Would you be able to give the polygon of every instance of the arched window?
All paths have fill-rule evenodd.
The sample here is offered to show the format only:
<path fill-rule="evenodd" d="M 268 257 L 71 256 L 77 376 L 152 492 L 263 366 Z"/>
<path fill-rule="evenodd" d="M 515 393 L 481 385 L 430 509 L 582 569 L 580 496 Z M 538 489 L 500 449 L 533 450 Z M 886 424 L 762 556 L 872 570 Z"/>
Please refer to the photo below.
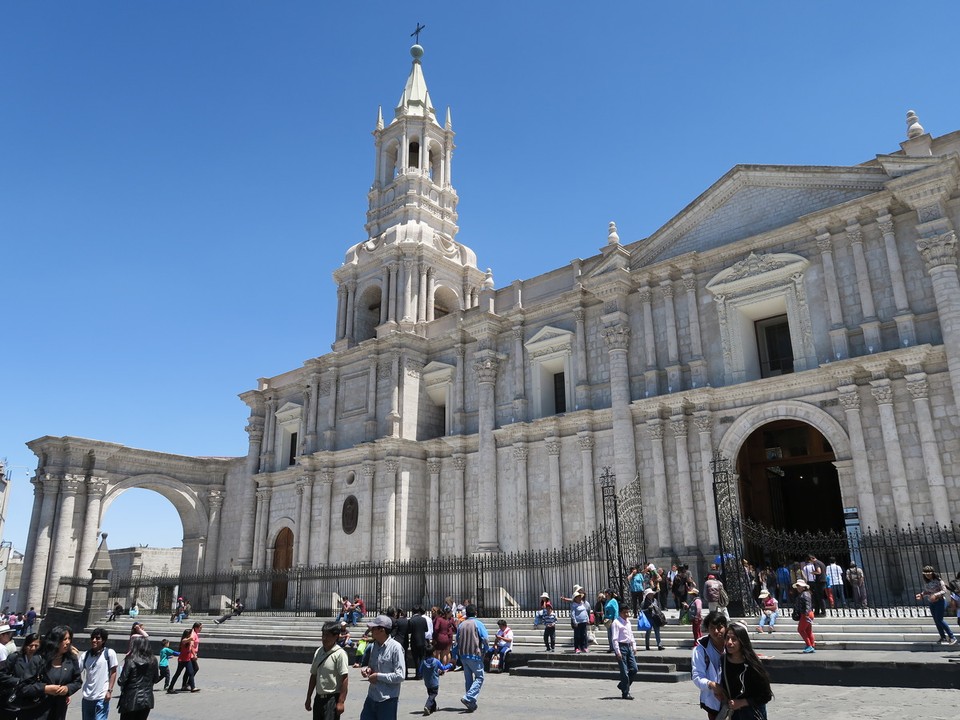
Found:
<path fill-rule="evenodd" d="M 420 168 L 420 143 L 417 141 L 413 141 L 409 143 L 408 159 L 407 163 L 408 167 L 416 168 Z"/>

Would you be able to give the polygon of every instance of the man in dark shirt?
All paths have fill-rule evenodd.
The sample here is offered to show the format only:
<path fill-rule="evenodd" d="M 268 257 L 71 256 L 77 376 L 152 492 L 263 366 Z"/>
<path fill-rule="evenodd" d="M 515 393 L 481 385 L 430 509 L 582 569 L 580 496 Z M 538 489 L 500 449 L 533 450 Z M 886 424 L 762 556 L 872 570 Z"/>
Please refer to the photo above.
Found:
<path fill-rule="evenodd" d="M 420 680 L 420 665 L 426 656 L 426 635 L 428 626 L 426 618 L 424 616 L 424 610 L 422 606 L 417 606 L 413 608 L 413 615 L 408 622 L 408 631 L 410 643 L 410 650 L 412 663 L 415 671 L 415 679 Z"/>

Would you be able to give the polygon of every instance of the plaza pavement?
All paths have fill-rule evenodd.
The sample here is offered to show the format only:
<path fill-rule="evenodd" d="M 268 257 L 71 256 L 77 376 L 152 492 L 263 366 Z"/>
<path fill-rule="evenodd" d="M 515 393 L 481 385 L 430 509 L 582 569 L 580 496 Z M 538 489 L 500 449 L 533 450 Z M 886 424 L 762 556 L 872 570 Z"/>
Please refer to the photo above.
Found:
<path fill-rule="evenodd" d="M 635 701 L 622 701 L 613 681 L 524 678 L 501 674 L 488 676 L 480 697 L 480 709 L 471 717 L 496 719 L 551 720 L 558 718 L 624 718 L 650 720 L 706 720 L 697 703 L 698 694 L 690 681 L 672 685 L 634 684 Z M 312 716 L 303 708 L 309 664 L 268 662 L 272 649 L 265 645 L 262 649 L 263 660 L 201 659 L 201 671 L 197 678 L 201 693 L 169 695 L 158 692 L 151 720 L 239 720 L 253 718 L 308 720 Z M 899 720 L 905 716 L 936 720 L 956 720 L 960 695 L 958 690 L 794 685 L 774 685 L 775 701 L 767 708 L 771 717 L 820 717 L 826 720 Z M 464 690 L 462 673 L 449 673 L 441 678 L 439 718 L 466 715 L 459 699 Z M 421 717 L 425 693 L 422 682 L 407 681 L 402 686 L 398 719 Z M 350 672 L 350 690 L 343 720 L 358 719 L 366 689 L 357 669 Z M 79 720 L 79 693 L 67 716 L 68 720 Z M 110 717 L 119 717 L 112 707 Z"/>

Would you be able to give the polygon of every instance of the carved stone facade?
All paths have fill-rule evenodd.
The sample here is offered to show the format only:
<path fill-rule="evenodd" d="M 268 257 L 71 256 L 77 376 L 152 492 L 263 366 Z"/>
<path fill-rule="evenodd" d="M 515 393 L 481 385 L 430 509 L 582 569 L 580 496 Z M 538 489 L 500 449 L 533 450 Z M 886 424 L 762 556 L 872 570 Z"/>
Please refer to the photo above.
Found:
<path fill-rule="evenodd" d="M 948 459 L 960 452 L 960 301 L 955 228 L 960 220 L 960 134 L 910 137 L 899 150 L 854 167 L 737 166 L 651 236 L 624 243 L 613 225 L 572 264 L 497 290 L 491 272 L 478 269 L 475 252 L 456 241 L 457 196 L 452 183 L 453 132 L 449 112 L 441 125 L 423 79 L 419 48 L 394 117 L 375 125 L 376 164 L 365 241 L 350 248 L 334 276 L 341 307 L 330 321 L 333 349 L 240 395 L 250 409 L 246 457 L 188 458 L 81 439 L 44 437 L 29 444 L 40 458 L 21 598 L 40 606 L 57 574 L 78 575 L 105 506 L 127 487 L 150 487 L 174 502 L 184 522 L 183 572 L 271 566 L 279 534 L 294 533 L 295 563 L 315 564 L 545 548 L 579 540 L 604 516 L 596 479 L 609 466 L 623 487 L 639 473 L 645 503 L 646 559 L 658 562 L 712 557 L 718 542 L 709 461 L 718 449 L 736 463 L 753 432 L 782 420 L 810 426 L 827 441 L 844 507 L 857 507 L 863 525 L 943 522 L 960 510 L 960 471 Z M 772 321 L 790 354 L 775 367 L 766 344 Z M 344 505 L 356 530 L 344 530 Z"/>

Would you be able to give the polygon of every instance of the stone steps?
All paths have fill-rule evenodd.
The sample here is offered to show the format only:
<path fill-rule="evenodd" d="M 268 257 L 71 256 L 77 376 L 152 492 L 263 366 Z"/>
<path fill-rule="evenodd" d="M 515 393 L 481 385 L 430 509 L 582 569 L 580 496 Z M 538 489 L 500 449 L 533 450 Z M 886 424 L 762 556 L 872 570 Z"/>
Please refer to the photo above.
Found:
<path fill-rule="evenodd" d="M 936 644 L 937 636 L 931 619 L 911 617 L 828 617 L 817 619 L 814 627 L 819 647 L 856 650 L 903 650 L 918 651 L 944 649 Z M 216 626 L 211 616 L 195 615 L 183 623 L 169 623 L 169 616 L 142 615 L 137 619 L 143 623 L 152 637 L 174 640 L 197 619 L 204 623 L 203 637 L 207 640 L 259 641 L 284 640 L 312 643 L 319 641 L 321 627 L 326 619 L 313 616 L 263 615 L 244 615 Z M 796 629 L 796 623 L 787 618 L 778 620 L 776 633 L 751 634 L 755 647 L 760 651 L 795 648 L 800 641 Z M 532 618 L 516 618 L 511 620 L 516 649 L 533 654 L 542 647 L 542 629 L 532 626 Z M 660 628 L 663 645 L 673 649 L 690 649 L 694 645 L 690 626 L 673 624 Z M 572 647 L 573 632 L 568 623 L 562 622 L 557 626 L 556 648 L 565 650 Z M 130 617 L 107 624 L 105 616 L 98 624 L 109 629 L 116 636 L 126 635 L 132 622 Z M 605 629 L 601 626 L 596 632 L 599 649 L 605 641 Z M 644 632 L 634 632 L 641 654 L 644 646 Z M 483 618 L 485 625 L 493 632 L 496 627 L 496 618 Z M 360 627 L 350 628 L 355 638 L 365 629 L 362 622 Z M 750 618 L 749 627 L 753 628 L 754 618 Z M 668 622 L 677 623 L 675 617 Z"/>

